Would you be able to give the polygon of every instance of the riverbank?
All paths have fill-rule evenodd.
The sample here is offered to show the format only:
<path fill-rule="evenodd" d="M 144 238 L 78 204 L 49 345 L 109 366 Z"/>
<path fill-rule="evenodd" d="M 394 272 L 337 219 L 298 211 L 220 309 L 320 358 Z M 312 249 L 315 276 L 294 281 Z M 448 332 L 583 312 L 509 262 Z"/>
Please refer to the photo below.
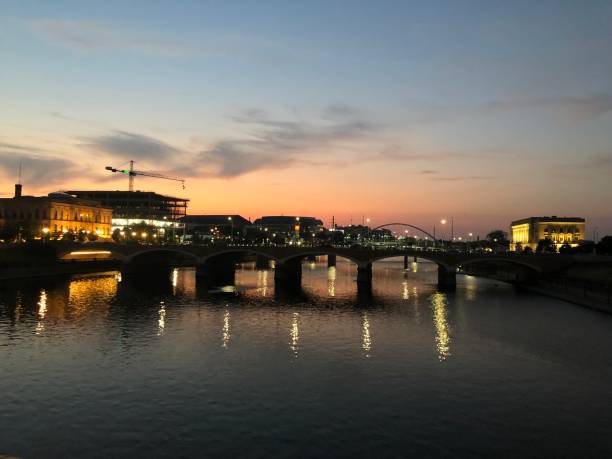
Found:
<path fill-rule="evenodd" d="M 566 292 L 541 285 L 518 285 L 517 289 L 550 297 L 568 302 L 574 304 L 596 310 L 607 313 L 612 314 L 612 304 L 608 302 L 605 297 L 595 296 L 581 295 L 575 292 Z"/>

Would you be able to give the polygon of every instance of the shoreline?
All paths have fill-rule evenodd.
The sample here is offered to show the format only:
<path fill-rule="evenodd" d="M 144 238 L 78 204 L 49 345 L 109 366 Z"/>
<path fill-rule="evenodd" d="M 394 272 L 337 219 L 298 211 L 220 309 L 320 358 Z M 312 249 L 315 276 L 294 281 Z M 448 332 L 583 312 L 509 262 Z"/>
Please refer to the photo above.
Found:
<path fill-rule="evenodd" d="M 565 301 L 569 303 L 612 315 L 612 304 L 586 297 L 553 291 L 545 287 L 534 285 L 517 285 L 516 288 L 520 291 L 525 291 Z"/>

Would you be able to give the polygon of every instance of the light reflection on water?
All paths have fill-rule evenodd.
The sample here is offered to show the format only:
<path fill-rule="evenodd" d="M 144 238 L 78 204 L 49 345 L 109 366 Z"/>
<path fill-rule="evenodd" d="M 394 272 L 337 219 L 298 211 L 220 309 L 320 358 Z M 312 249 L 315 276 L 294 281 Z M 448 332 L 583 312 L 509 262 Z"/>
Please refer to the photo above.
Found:
<path fill-rule="evenodd" d="M 435 265 L 418 262 L 403 270 L 403 260 L 375 263 L 372 294 L 357 294 L 354 265 L 340 260 L 334 268 L 321 261 L 306 262 L 301 291 L 286 292 L 275 289 L 273 272 L 245 264 L 237 271 L 236 286 L 241 295 L 212 295 L 198 284 L 192 268 L 173 269 L 166 279 L 135 281 L 112 272 L 61 279 L 43 279 L 5 285 L 0 291 L 0 391 L 4 396 L 1 408 L 0 452 L 26 457 L 102 457 L 100 451 L 108 449 L 111 456 L 303 456 L 318 457 L 327 455 L 320 445 L 331 445 L 336 455 L 359 457 L 403 456 L 409 450 L 417 457 L 490 455 L 533 456 L 588 455 L 606 457 L 612 448 L 606 426 L 612 425 L 611 410 L 602 410 L 602 402 L 612 400 L 612 318 L 554 300 L 516 292 L 506 284 L 460 275 L 457 293 L 437 292 Z M 59 425 L 70 425 L 79 432 L 79 442 L 67 431 L 54 429 Z M 532 442 L 534 433 L 551 441 Z"/>

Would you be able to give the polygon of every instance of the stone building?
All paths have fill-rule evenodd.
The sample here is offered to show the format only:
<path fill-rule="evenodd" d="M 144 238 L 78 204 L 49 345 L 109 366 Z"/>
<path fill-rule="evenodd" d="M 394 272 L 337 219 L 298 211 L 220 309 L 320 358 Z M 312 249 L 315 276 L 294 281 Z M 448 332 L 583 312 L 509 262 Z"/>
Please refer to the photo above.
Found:
<path fill-rule="evenodd" d="M 585 219 L 577 217 L 560 217 L 554 216 L 548 217 L 531 217 L 511 222 L 511 237 L 510 250 L 514 251 L 523 249 L 529 247 L 535 251 L 540 240 L 545 239 L 550 239 L 558 248 L 567 242 L 573 247 L 577 246 L 579 242 L 585 240 Z"/>
<path fill-rule="evenodd" d="M 0 198 L 0 228 L 11 228 L 15 231 L 27 233 L 34 237 L 59 237 L 66 232 L 94 234 L 103 239 L 111 238 L 112 209 L 103 206 L 97 201 L 81 199 L 69 194 L 58 192 L 39 197 L 31 196 L 22 196 L 22 186 L 18 183 L 15 187 L 15 196 L 11 198 Z"/>

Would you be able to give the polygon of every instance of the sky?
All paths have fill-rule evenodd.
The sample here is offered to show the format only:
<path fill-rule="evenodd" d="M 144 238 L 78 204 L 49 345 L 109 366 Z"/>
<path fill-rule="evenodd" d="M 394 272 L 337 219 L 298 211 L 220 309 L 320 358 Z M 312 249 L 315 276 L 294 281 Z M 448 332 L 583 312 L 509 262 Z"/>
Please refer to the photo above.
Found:
<path fill-rule="evenodd" d="M 455 234 L 483 234 L 495 228 L 507 229 L 512 220 L 539 215 L 578 216 L 587 218 L 587 237 L 612 233 L 612 2 L 606 1 L 332 1 L 66 1 L 3 1 L 0 17 L 0 196 L 11 196 L 21 161 L 24 192 L 32 195 L 71 189 L 127 189 L 127 178 L 105 171 L 105 166 L 124 166 L 134 159 L 136 168 L 186 178 L 186 190 L 176 182 L 136 176 L 136 188 L 190 198 L 190 214 L 240 214 L 252 220 L 262 215 L 313 215 L 330 224 L 333 215 L 339 224 L 358 223 L 369 217 L 373 225 L 397 221 L 432 229 L 442 218 L 455 220 Z"/>

